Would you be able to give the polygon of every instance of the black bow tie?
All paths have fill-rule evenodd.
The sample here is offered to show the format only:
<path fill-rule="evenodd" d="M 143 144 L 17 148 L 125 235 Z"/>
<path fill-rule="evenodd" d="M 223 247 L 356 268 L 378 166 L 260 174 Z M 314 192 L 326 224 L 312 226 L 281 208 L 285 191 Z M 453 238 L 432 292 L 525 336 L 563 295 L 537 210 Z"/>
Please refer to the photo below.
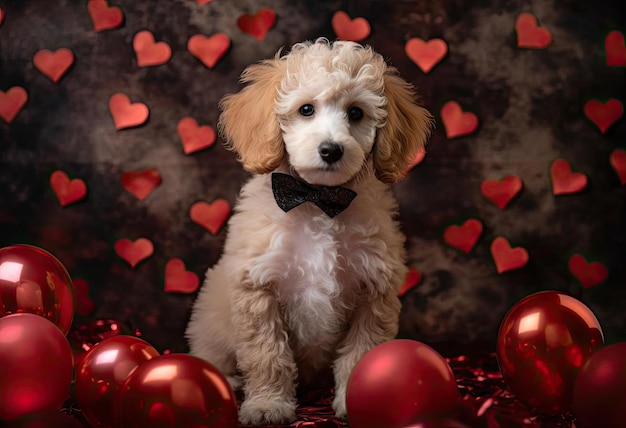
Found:
<path fill-rule="evenodd" d="M 327 215 L 332 218 L 345 210 L 357 195 L 357 193 L 350 189 L 338 186 L 315 186 L 297 179 L 290 175 L 281 173 L 272 173 L 272 188 L 275 200 L 280 208 L 286 212 L 306 202 L 312 202 L 317 206 Z"/>

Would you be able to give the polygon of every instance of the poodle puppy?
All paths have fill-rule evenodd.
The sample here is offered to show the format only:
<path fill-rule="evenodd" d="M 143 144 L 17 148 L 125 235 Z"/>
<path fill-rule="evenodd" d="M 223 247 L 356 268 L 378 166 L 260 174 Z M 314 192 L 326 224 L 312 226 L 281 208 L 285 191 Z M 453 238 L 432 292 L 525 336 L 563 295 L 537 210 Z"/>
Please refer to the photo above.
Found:
<path fill-rule="evenodd" d="M 416 104 L 414 89 L 372 49 L 352 42 L 319 40 L 295 44 L 287 55 L 279 51 L 274 58 L 247 67 L 240 80 L 247 85 L 239 92 L 225 96 L 220 104 L 219 130 L 228 147 L 236 152 L 245 169 L 253 174 L 243 188 L 228 225 L 228 233 L 221 259 L 208 272 L 194 305 L 186 333 L 191 353 L 210 362 L 226 375 L 233 388 L 243 388 L 244 398 L 239 411 L 240 422 L 252 425 L 289 423 L 296 418 L 296 387 L 310 384 L 326 371 L 334 373 L 334 409 L 338 418 L 346 417 L 345 395 L 349 376 L 356 363 L 371 348 L 396 336 L 401 305 L 397 295 L 406 274 L 404 239 L 395 217 L 398 207 L 389 186 L 402 178 L 411 160 L 424 148 L 434 122 L 428 111 Z"/>

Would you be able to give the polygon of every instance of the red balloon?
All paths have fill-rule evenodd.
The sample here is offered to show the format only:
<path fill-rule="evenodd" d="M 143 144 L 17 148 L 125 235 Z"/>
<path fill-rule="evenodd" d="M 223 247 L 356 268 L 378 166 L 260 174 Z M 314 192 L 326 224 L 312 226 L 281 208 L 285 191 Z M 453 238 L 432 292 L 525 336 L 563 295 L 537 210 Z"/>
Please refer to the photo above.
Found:
<path fill-rule="evenodd" d="M 414 340 L 398 339 L 377 346 L 364 355 L 354 368 L 348 383 L 346 401 L 349 424 L 351 428 L 400 428 L 428 415 L 444 415 L 450 413 L 458 403 L 459 393 L 453 372 L 443 357 L 429 346 Z"/>
<path fill-rule="evenodd" d="M 572 405 L 574 415 L 577 419 L 576 424 L 577 428 L 618 428 L 626 426 L 626 342 L 611 345 L 599 350 L 585 363 L 577 377 L 574 388 Z"/>
<path fill-rule="evenodd" d="M 450 419 L 444 419 L 436 418 L 430 419 L 421 419 L 403 428 L 468 428 L 466 424 Z"/>
<path fill-rule="evenodd" d="M 68 332 L 74 316 L 73 287 L 71 278 L 64 266 L 55 256 L 40 248 L 28 245 L 18 244 L 0 249 L 0 317 L 18 313 L 32 313 L 45 317 L 59 327 L 64 334 Z"/>
<path fill-rule="evenodd" d="M 0 319 L 0 420 L 11 420 L 36 412 L 59 410 L 69 395 L 73 372 L 73 360 L 71 348 L 66 338 L 58 328 L 45 318 L 32 314 L 25 313 L 6 316 Z"/>
<path fill-rule="evenodd" d="M 502 375 L 510 390 L 523 402 L 540 413 L 555 415 L 570 412 L 572 396 L 575 379 L 581 368 L 594 352 L 603 346 L 603 336 L 600 324 L 590 309 L 577 299 L 555 291 L 544 291 L 527 296 L 511 308 L 501 323 L 497 339 L 497 358 Z"/>
<path fill-rule="evenodd" d="M 83 424 L 76 418 L 66 414 L 61 413 L 58 411 L 49 411 L 26 416 L 12 422 L 6 425 L 5 428 L 84 428 Z"/>
<path fill-rule="evenodd" d="M 135 428 L 139 427 L 162 428 L 184 427 L 189 428 L 238 428 L 238 414 L 236 398 L 227 380 L 213 365 L 199 358 L 185 354 L 169 354 L 154 358 L 140 365 L 126 380 L 118 396 L 117 407 L 118 423 L 117 428 Z"/>
<path fill-rule="evenodd" d="M 143 340 L 132 336 L 115 336 L 103 340 L 91 348 L 81 359 L 76 368 L 76 375 L 74 391 L 77 402 L 85 417 L 94 428 L 114 428 L 115 398 L 129 374 L 141 364 L 159 355 L 156 349 Z"/>

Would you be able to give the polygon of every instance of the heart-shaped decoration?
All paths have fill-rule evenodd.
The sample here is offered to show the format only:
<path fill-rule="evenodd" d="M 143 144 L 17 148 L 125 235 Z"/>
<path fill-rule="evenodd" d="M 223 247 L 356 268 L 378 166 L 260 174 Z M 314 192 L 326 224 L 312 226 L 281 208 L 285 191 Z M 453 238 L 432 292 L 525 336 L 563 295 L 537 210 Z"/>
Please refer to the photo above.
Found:
<path fill-rule="evenodd" d="M 75 310 L 79 315 L 83 316 L 87 316 L 93 312 L 95 306 L 93 301 L 89 296 L 89 287 L 87 282 L 83 279 L 79 278 L 75 278 L 72 282 L 73 286 L 75 306 Z"/>
<path fill-rule="evenodd" d="M 124 188 L 140 200 L 145 199 L 154 189 L 160 185 L 162 180 L 159 172 L 155 169 L 148 169 L 136 172 L 131 171 L 123 173 L 121 176 L 121 183 Z"/>
<path fill-rule="evenodd" d="M 482 194 L 488 199 L 501 209 L 504 209 L 508 204 L 522 189 L 522 180 L 516 176 L 510 175 L 500 180 L 487 179 L 482 182 L 480 188 Z"/>
<path fill-rule="evenodd" d="M 109 107 L 116 129 L 120 130 L 121 129 L 142 125 L 148 119 L 149 113 L 148 107 L 142 103 L 131 103 L 130 99 L 124 93 L 116 93 L 110 98 Z"/>
<path fill-rule="evenodd" d="M 218 33 L 210 37 L 207 37 L 201 34 L 197 34 L 193 36 L 188 40 L 187 49 L 192 55 L 201 61 L 204 65 L 211 70 L 230 48 L 230 39 L 226 34 Z"/>
<path fill-rule="evenodd" d="M 38 51 L 33 58 L 33 62 L 36 68 L 43 74 L 56 83 L 62 78 L 72 65 L 74 62 L 74 55 L 72 51 L 66 48 L 61 48 L 53 52 L 46 49 Z"/>
<path fill-rule="evenodd" d="M 577 193 L 585 188 L 587 184 L 587 176 L 582 173 L 573 173 L 568 162 L 562 159 L 557 159 L 552 164 L 550 168 L 550 172 L 552 183 L 553 195 L 557 195 Z"/>
<path fill-rule="evenodd" d="M 230 206 L 229 202 L 223 199 L 217 199 L 210 204 L 202 201 L 193 204 L 190 209 L 190 216 L 191 220 L 208 230 L 211 234 L 215 235 L 220 229 L 230 215 Z"/>
<path fill-rule="evenodd" d="M 610 156 L 610 163 L 618 175 L 620 182 L 622 186 L 626 183 L 626 151 L 621 149 L 614 149 Z"/>
<path fill-rule="evenodd" d="M 155 42 L 153 34 L 149 31 L 145 30 L 137 33 L 133 40 L 133 48 L 135 52 L 137 60 L 137 65 L 140 67 L 161 65 L 167 63 L 171 57 L 171 48 L 166 42 Z"/>
<path fill-rule="evenodd" d="M 264 40 L 267 33 L 274 24 L 276 19 L 275 12 L 269 8 L 260 8 L 255 15 L 245 14 L 239 17 L 237 21 L 237 25 L 241 31 L 252 36 L 260 41 Z"/>
<path fill-rule="evenodd" d="M 607 34 L 604 42 L 606 57 L 606 66 L 626 66 L 626 48 L 624 34 L 618 31 L 612 31 Z"/>
<path fill-rule="evenodd" d="M 340 10 L 335 12 L 332 18 L 331 23 L 333 29 L 338 38 L 342 40 L 358 42 L 364 40 L 370 35 L 371 29 L 369 22 L 365 18 L 359 17 L 352 19 L 350 17 L 346 12 Z"/>
<path fill-rule="evenodd" d="M 177 130 L 182 142 L 183 148 L 185 154 L 190 154 L 209 147 L 215 142 L 216 134 L 213 128 L 207 125 L 199 126 L 196 120 L 190 117 L 187 117 L 180 120 L 177 126 Z"/>
<path fill-rule="evenodd" d="M 596 262 L 588 263 L 584 257 L 579 254 L 575 254 L 569 259 L 568 266 L 569 270 L 577 279 L 584 288 L 589 288 L 604 282 L 608 277 L 608 270 L 604 264 L 600 262 Z"/>
<path fill-rule="evenodd" d="M 411 265 L 408 269 L 404 282 L 398 292 L 398 297 L 404 296 L 407 292 L 413 288 L 418 285 L 422 277 L 422 273 Z"/>
<path fill-rule="evenodd" d="M 446 132 L 447 139 L 468 135 L 474 132 L 478 126 L 478 119 L 476 115 L 470 112 L 464 112 L 458 103 L 454 101 L 448 101 L 441 109 L 440 113 Z"/>
<path fill-rule="evenodd" d="M 80 179 L 74 179 L 70 180 L 67 174 L 61 170 L 57 170 L 52 173 L 50 177 L 50 184 L 61 206 L 64 207 L 80 200 L 86 196 L 87 190 L 85 182 Z"/>
<path fill-rule="evenodd" d="M 409 172 L 412 169 L 423 161 L 426 155 L 426 154 L 425 150 L 420 150 L 416 155 L 410 162 L 407 167 L 405 171 L 405 174 Z"/>
<path fill-rule="evenodd" d="M 517 35 L 517 45 L 519 48 L 538 49 L 546 49 L 552 42 L 552 36 L 549 30 L 545 28 L 539 27 L 536 17 L 529 13 L 522 13 L 516 18 L 515 28 Z"/>
<path fill-rule="evenodd" d="M 204 5 L 209 3 L 213 1 L 211 0 L 196 0 L 196 3 L 200 5 Z"/>
<path fill-rule="evenodd" d="M 4 21 L 5 15 L 4 9 L 1 5 L 0 8 L 0 27 Z"/>
<path fill-rule="evenodd" d="M 179 293 L 193 293 L 199 288 L 199 278 L 195 273 L 187 271 L 184 262 L 178 258 L 173 258 L 168 261 L 165 267 L 165 284 L 164 291 L 170 293 L 176 292 Z"/>
<path fill-rule="evenodd" d="M 154 247 L 152 242 L 145 238 L 139 238 L 133 242 L 128 239 L 121 239 L 115 242 L 114 247 L 115 251 L 119 257 L 125 260 L 133 268 L 138 264 L 152 255 L 154 251 Z"/>
<path fill-rule="evenodd" d="M 28 92 L 23 88 L 15 85 L 6 92 L 0 91 L 0 115 L 7 123 L 11 123 L 25 105 L 28 99 Z"/>
<path fill-rule="evenodd" d="M 599 128 L 602 133 L 604 133 L 616 122 L 620 119 L 623 114 L 623 105 L 618 99 L 610 99 L 604 104 L 597 100 L 593 99 L 586 102 L 584 106 L 584 114 Z"/>
<path fill-rule="evenodd" d="M 521 247 L 511 248 L 508 240 L 502 237 L 497 237 L 492 242 L 490 250 L 498 272 L 500 274 L 504 272 L 521 268 L 527 264 L 529 257 L 527 250 Z"/>
<path fill-rule="evenodd" d="M 418 38 L 411 38 L 405 45 L 405 54 L 425 73 L 427 73 L 444 58 L 448 51 L 448 46 L 444 40 L 436 38 L 428 41 Z"/>
<path fill-rule="evenodd" d="M 444 230 L 444 241 L 449 245 L 466 253 L 469 253 L 481 236 L 483 229 L 482 223 L 476 219 L 468 219 L 461 225 L 451 225 Z"/>
<path fill-rule="evenodd" d="M 107 0 L 89 0 L 88 5 L 88 11 L 91 17 L 94 27 L 94 31 L 99 32 L 117 28 L 121 26 L 124 20 L 124 16 L 120 8 L 115 6 L 111 7 L 108 4 Z"/>

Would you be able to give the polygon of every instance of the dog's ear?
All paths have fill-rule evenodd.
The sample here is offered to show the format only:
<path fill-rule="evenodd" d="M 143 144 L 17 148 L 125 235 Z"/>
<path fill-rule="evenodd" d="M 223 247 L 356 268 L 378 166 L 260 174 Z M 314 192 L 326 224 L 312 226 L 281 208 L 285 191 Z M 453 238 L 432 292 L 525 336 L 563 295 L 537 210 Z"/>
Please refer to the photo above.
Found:
<path fill-rule="evenodd" d="M 424 108 L 416 104 L 415 91 L 411 84 L 402 79 L 395 68 L 389 66 L 384 75 L 384 93 L 387 100 L 387 119 L 385 124 L 378 132 L 374 150 L 374 164 L 376 175 L 382 182 L 393 184 L 403 178 L 410 163 L 416 156 L 419 150 L 423 150 L 432 130 L 434 122 L 431 114 Z"/>
<path fill-rule="evenodd" d="M 221 135 L 226 143 L 226 147 L 237 153 L 246 171 L 254 173 L 266 173 L 275 169 L 283 160 L 285 153 L 280 127 L 274 108 L 277 89 L 283 76 L 284 64 L 278 59 L 273 59 L 249 66 L 242 74 L 241 82 L 248 85 L 239 92 L 227 95 L 221 100 L 220 105 L 221 112 L 218 124 Z"/>

